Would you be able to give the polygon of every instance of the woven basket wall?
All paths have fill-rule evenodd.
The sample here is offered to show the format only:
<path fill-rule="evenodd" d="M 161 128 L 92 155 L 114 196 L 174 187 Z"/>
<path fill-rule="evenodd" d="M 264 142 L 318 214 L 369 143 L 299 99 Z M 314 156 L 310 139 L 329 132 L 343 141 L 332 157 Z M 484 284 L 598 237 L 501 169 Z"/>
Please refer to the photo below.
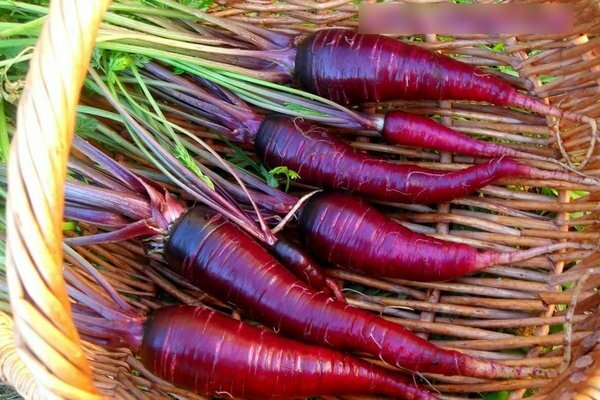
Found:
<path fill-rule="evenodd" d="M 19 107 L 17 132 L 12 144 L 9 168 L 7 267 L 14 327 L 9 318 L 0 320 L 0 378 L 17 388 L 25 398 L 93 399 L 98 398 L 167 398 L 169 392 L 183 398 L 202 398 L 173 387 L 148 373 L 129 351 L 111 352 L 80 341 L 70 316 L 69 302 L 62 274 L 62 191 L 80 89 L 85 76 L 97 29 L 110 0 L 54 0 L 35 53 Z M 512 400 L 531 394 L 526 389 L 543 388 L 529 398 L 564 399 L 600 399 L 600 361 L 599 328 L 597 276 L 587 270 L 598 265 L 600 254 L 587 251 L 567 251 L 509 267 L 493 267 L 484 275 L 439 284 L 369 279 L 342 271 L 330 271 L 337 278 L 378 290 L 369 296 L 348 294 L 352 304 L 383 314 L 433 340 L 439 344 L 511 364 L 559 367 L 563 361 L 564 331 L 554 332 L 550 328 L 564 322 L 570 305 L 578 300 L 573 315 L 571 366 L 558 378 L 550 380 L 490 381 L 453 377 L 433 381 L 442 398 L 478 398 L 478 393 L 508 390 Z M 588 189 L 565 183 L 513 179 L 500 182 L 469 197 L 436 207 L 389 205 L 384 210 L 406 226 L 438 237 L 483 248 L 507 250 L 564 240 L 599 243 L 599 191 L 575 199 L 574 192 Z M 520 74 L 511 83 L 538 97 L 594 117 L 600 117 L 600 37 L 594 36 L 600 25 L 600 5 L 594 0 L 573 1 L 578 21 L 572 35 L 507 37 L 467 36 L 441 42 L 429 35 L 421 45 L 456 56 L 482 67 L 509 65 Z M 544 155 L 554 156 L 559 148 L 548 119 L 492 106 L 459 102 L 396 102 L 382 105 L 364 105 L 365 111 L 400 107 L 428 115 L 440 115 L 442 122 L 464 132 L 486 138 L 499 138 L 517 148 Z M 325 1 L 289 0 L 275 1 L 222 1 L 214 14 L 288 30 L 310 30 L 328 26 L 356 26 L 357 7 L 352 0 Z M 472 158 L 386 145 L 371 137 L 359 134 L 347 138 L 358 148 L 430 166 L 456 170 L 474 162 Z M 128 243 L 78 249 L 92 261 L 141 266 L 141 247 Z M 591 143 L 589 128 L 564 122 L 562 144 L 574 162 L 582 161 Z M 585 276 L 586 282 L 561 291 L 546 278 L 564 273 L 569 283 Z M 586 167 L 586 173 L 600 177 L 600 151 L 595 150 Z M 486 51 L 480 45 L 504 42 L 503 52 Z M 402 294 L 403 300 L 382 296 L 383 292 Z M 542 85 L 543 76 L 557 77 Z M 541 50 L 535 56 L 527 57 L 531 50 Z M 154 290 L 151 282 L 146 282 L 149 294 Z"/>

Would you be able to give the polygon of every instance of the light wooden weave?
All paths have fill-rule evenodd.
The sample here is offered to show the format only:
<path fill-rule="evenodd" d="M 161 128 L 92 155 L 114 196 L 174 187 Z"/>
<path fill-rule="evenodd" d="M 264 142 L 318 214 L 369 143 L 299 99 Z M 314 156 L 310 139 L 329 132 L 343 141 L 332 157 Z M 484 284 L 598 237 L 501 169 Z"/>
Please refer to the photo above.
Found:
<path fill-rule="evenodd" d="M 34 56 L 31 61 L 25 88 L 19 103 L 16 134 L 12 143 L 8 167 L 9 191 L 7 202 L 7 274 L 14 325 L 14 334 L 19 356 L 31 370 L 45 398 L 84 399 L 99 398 L 91 377 L 91 372 L 70 314 L 70 307 L 62 272 L 62 233 L 63 187 L 66 174 L 66 164 L 74 129 L 76 108 L 95 40 L 95 36 L 104 12 L 110 1 L 60 0 L 51 2 L 50 14 L 39 39 Z"/>
<path fill-rule="evenodd" d="M 18 362 L 7 338 L 10 324 L 0 322 L 0 378 L 7 380 L 29 398 L 95 399 L 104 395 L 122 398 L 162 398 L 177 391 L 184 398 L 201 398 L 173 388 L 147 373 L 134 377 L 130 371 L 144 369 L 129 352 L 107 352 L 95 346 L 82 345 L 71 319 L 69 304 L 62 275 L 62 234 L 63 184 L 80 88 L 86 73 L 95 34 L 109 0 L 54 0 L 31 65 L 18 113 L 17 132 L 12 144 L 9 169 L 7 264 L 17 352 L 23 363 Z M 540 258 L 511 267 L 495 267 L 489 270 L 493 277 L 479 278 L 471 277 L 444 283 L 422 283 L 376 280 L 337 270 L 330 273 L 346 282 L 407 295 L 407 301 L 376 295 L 349 295 L 351 304 L 383 314 L 426 337 L 436 333 L 458 339 L 436 343 L 514 364 L 559 367 L 563 350 L 541 357 L 541 347 L 560 346 L 566 341 L 562 333 L 549 334 L 550 325 L 563 323 L 566 315 L 555 306 L 571 304 L 576 288 L 560 292 L 546 278 L 562 273 L 566 264 L 579 259 L 579 274 L 599 263 L 600 254 L 584 251 L 568 251 L 549 258 Z M 508 249 L 517 246 L 532 246 L 556 240 L 600 242 L 598 191 L 572 201 L 571 192 L 579 187 L 573 184 L 508 179 L 482 191 L 487 197 L 471 196 L 436 208 L 395 206 L 388 209 L 389 214 L 413 229 L 485 248 Z M 559 106 L 600 118 L 600 37 L 594 36 L 600 25 L 600 6 L 596 0 L 575 1 L 578 19 L 572 36 L 546 35 L 494 38 L 481 35 L 458 37 L 452 43 L 428 36 L 423 46 L 461 57 L 480 66 L 511 65 L 519 74 L 512 83 Z M 596 333 L 600 327 L 598 275 L 591 275 L 580 291 L 573 335 L 573 363 L 558 379 L 492 382 L 450 377 L 439 379 L 435 387 L 449 399 L 470 392 L 511 390 L 511 399 L 521 398 L 527 388 L 543 387 L 532 399 L 600 399 L 600 347 Z M 454 102 L 395 102 L 382 106 L 392 108 L 402 106 L 427 115 L 442 115 L 442 122 L 468 134 L 499 137 L 517 148 L 552 156 L 558 146 L 547 121 L 535 116 L 488 106 Z M 356 5 L 350 0 L 315 2 L 306 0 L 264 1 L 222 2 L 214 14 L 291 30 L 310 30 L 326 26 L 356 26 Z M 386 145 L 360 133 L 349 138 L 355 147 L 389 155 L 402 155 L 425 166 L 459 168 L 473 162 L 472 158 Z M 563 122 L 567 132 L 560 138 L 574 161 L 582 161 L 590 142 L 588 127 Z M 98 247 L 94 250 L 101 257 L 109 257 L 111 252 L 122 252 L 113 262 L 140 262 L 139 250 L 125 244 Z M 506 189 L 503 184 L 531 187 L 552 186 L 559 192 L 555 199 L 538 193 Z M 600 152 L 596 149 L 585 172 L 600 177 Z M 524 357 L 510 358 L 499 351 L 524 347 L 531 349 Z M 504 41 L 504 52 L 498 53 L 477 46 Z M 554 219 L 535 218 L 534 211 L 556 212 Z M 455 224 L 480 228 L 483 232 L 454 229 Z M 559 76 L 556 80 L 542 85 L 540 76 Z M 568 215 L 577 211 L 586 214 L 573 223 Z M 476 211 L 466 211 L 456 206 L 476 206 Z M 573 224 L 584 226 L 584 231 L 569 230 Z M 545 50 L 529 58 L 527 50 Z M 503 215 L 493 215 L 479 210 L 501 211 Z M 375 105 L 365 105 L 366 111 L 375 111 Z M 540 137 L 522 135 L 523 130 Z M 516 334 L 499 331 L 515 329 Z"/>

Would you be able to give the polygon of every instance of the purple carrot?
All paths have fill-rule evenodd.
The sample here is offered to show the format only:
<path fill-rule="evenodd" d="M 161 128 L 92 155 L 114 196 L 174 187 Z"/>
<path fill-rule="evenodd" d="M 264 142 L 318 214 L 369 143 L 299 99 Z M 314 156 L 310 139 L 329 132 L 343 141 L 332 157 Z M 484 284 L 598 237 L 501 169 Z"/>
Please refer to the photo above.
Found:
<path fill-rule="evenodd" d="M 395 366 L 413 371 L 429 372 L 450 375 L 462 375 L 486 378 L 521 377 L 532 375 L 546 376 L 552 372 L 536 367 L 510 367 L 476 359 L 460 352 L 442 349 L 425 340 L 420 338 L 401 326 L 369 313 L 330 298 L 324 294 L 313 291 L 291 274 L 261 246 L 241 230 L 221 216 L 200 207 L 195 207 L 182 217 L 172 230 L 164 247 L 164 254 L 170 268 L 205 292 L 225 303 L 234 305 L 251 318 L 283 334 L 321 345 L 370 354 Z"/>
<path fill-rule="evenodd" d="M 308 284 L 311 288 L 327 292 L 338 300 L 344 302 L 346 301 L 338 285 L 333 279 L 326 276 L 315 261 L 299 246 L 291 241 L 280 238 L 276 244 L 272 247 L 271 251 L 279 261 L 295 275 L 299 279 Z"/>
<path fill-rule="evenodd" d="M 398 278 L 416 281 L 441 281 L 451 279 L 482 270 L 494 265 L 511 264 L 551 252 L 569 248 L 586 248 L 586 245 L 566 242 L 532 248 L 528 250 L 505 252 L 488 251 L 480 252 L 474 248 L 465 244 L 447 242 L 422 234 L 413 232 L 388 218 L 382 213 L 365 202 L 343 193 L 319 193 L 309 199 L 302 209 L 298 221 L 300 235 L 306 247 L 321 260 L 368 276 Z"/>
<path fill-rule="evenodd" d="M 184 207 L 156 183 L 148 179 L 143 179 L 108 157 L 86 141 L 76 138 L 73 146 L 111 173 L 123 184 L 134 187 L 138 193 L 133 194 L 113 191 L 73 182 L 68 182 L 65 188 L 66 199 L 75 205 L 86 208 L 77 209 L 71 208 L 67 210 L 71 215 L 78 213 L 82 220 L 101 226 L 107 226 L 110 222 L 107 215 L 103 217 L 97 213 L 93 215 L 88 209 L 98 207 L 115 212 L 120 212 L 138 221 L 121 226 L 116 231 L 66 239 L 71 245 L 81 245 L 108 242 L 159 234 L 182 213 Z M 286 264 L 299 278 L 303 279 L 314 288 L 342 300 L 343 296 L 340 289 L 334 281 L 326 276 L 319 265 L 301 247 L 282 241 L 271 234 L 271 240 L 260 238 L 272 251 L 284 260 Z M 225 191 L 222 198 L 230 199 L 229 195 L 232 185 L 223 179 Z M 294 200 L 293 196 L 285 195 L 285 200 Z M 262 200 L 262 196 L 256 200 Z"/>
<path fill-rule="evenodd" d="M 539 179 L 554 179 L 586 184 L 596 184 L 596 180 L 556 171 L 545 171 L 521 164 L 510 158 L 494 159 L 459 171 L 449 172 L 399 164 L 358 151 L 340 139 L 328 133 L 326 129 L 298 118 L 294 119 L 282 116 L 269 116 L 264 120 L 256 137 L 255 146 L 257 154 L 269 168 L 284 165 L 299 173 L 301 182 L 326 188 L 343 190 L 379 200 L 408 203 L 442 203 L 462 197 L 502 178 L 517 177 Z"/>
<path fill-rule="evenodd" d="M 477 140 L 456 131 L 431 119 L 421 115 L 398 111 L 389 111 L 385 116 L 383 128 L 381 133 L 386 142 L 390 143 L 459 153 L 476 157 L 499 157 L 503 156 L 557 162 L 552 159 L 523 151 L 516 150 L 496 143 Z"/>
<path fill-rule="evenodd" d="M 324 395 L 385 394 L 407 400 L 436 400 L 435 396 L 414 383 L 412 379 L 336 351 L 283 338 L 272 332 L 254 327 L 204 307 L 184 306 L 169 306 L 156 309 L 147 317 L 126 315 L 127 324 L 105 318 L 90 317 L 75 309 L 74 321 L 85 338 L 112 348 L 127 347 L 139 354 L 143 365 L 156 375 L 180 387 L 199 393 L 218 396 L 225 393 L 229 396 L 253 399 L 278 399 L 315 397 Z"/>
<path fill-rule="evenodd" d="M 397 99 L 464 100 L 483 101 L 502 106 L 517 107 L 542 114 L 588 123 L 592 119 L 584 115 L 562 110 L 518 91 L 509 84 L 482 70 L 444 55 L 382 35 L 362 34 L 346 29 L 323 29 L 310 35 L 298 45 L 295 63 L 295 73 L 304 87 L 313 92 L 342 104 L 355 104 L 370 101 L 380 102 Z"/>
<path fill-rule="evenodd" d="M 84 282 L 73 273 L 68 273 L 70 295 L 76 302 L 73 306 L 73 319 L 83 338 L 113 349 L 126 347 L 139 355 L 143 365 L 155 374 L 171 383 L 194 392 L 214 396 L 224 395 L 252 399 L 278 399 L 350 394 L 385 394 L 406 400 L 435 400 L 435 396 L 415 383 L 411 378 L 328 348 L 301 343 L 278 335 L 273 332 L 255 327 L 204 307 L 194 306 L 169 306 L 155 309 L 148 315 L 141 314 L 126 303 L 100 274 L 72 250 L 69 259 L 92 275 L 109 297 L 102 296 L 97 289 Z"/>

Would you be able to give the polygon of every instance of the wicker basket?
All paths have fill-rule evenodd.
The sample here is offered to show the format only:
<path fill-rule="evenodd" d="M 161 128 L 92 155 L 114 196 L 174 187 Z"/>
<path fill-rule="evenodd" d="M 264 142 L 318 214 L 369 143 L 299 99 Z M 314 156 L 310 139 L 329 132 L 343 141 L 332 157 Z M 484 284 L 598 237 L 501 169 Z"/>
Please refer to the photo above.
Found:
<path fill-rule="evenodd" d="M 182 398 L 201 398 L 176 389 L 145 371 L 129 351 L 112 352 L 81 342 L 71 319 L 69 301 L 62 273 L 62 232 L 63 188 L 76 108 L 98 26 L 111 0 L 54 0 L 30 67 L 25 89 L 19 104 L 17 133 L 12 144 L 9 169 L 7 268 L 14 328 L 5 314 L 0 321 L 0 379 L 8 381 L 26 398 L 92 399 L 106 397 L 129 398 L 164 398 L 167 393 L 176 393 Z M 528 353 L 511 362 L 557 366 L 563 361 L 562 348 L 541 358 L 541 348 L 565 343 L 564 333 L 550 333 L 550 325 L 564 322 L 566 313 L 557 311 L 556 305 L 578 304 L 572 313 L 573 331 L 568 337 L 573 346 L 570 367 L 555 380 L 493 381 L 450 378 L 434 386 L 448 399 L 471 393 L 508 390 L 512 399 L 523 397 L 527 388 L 543 388 L 531 398 L 564 399 L 600 399 L 600 359 L 598 303 L 597 275 L 587 270 L 600 260 L 599 253 L 567 252 L 520 266 L 546 270 L 546 274 L 523 268 L 494 267 L 491 273 L 505 278 L 465 278 L 455 282 L 417 284 L 413 282 L 375 280 L 340 271 L 331 271 L 334 277 L 383 290 L 408 294 L 408 300 L 393 300 L 375 297 L 376 302 L 352 298 L 353 304 L 385 314 L 425 336 L 434 333 L 463 339 L 441 343 L 475 354 L 507 360 L 499 350 L 528 347 Z M 572 185 L 523 180 L 506 182 L 528 187 L 553 186 L 557 191 L 557 198 L 495 186 L 484 190 L 485 197 L 474 196 L 430 209 L 418 206 L 396 216 L 407 225 L 447 239 L 470 243 L 481 247 L 505 249 L 516 246 L 530 246 L 555 240 L 597 241 L 600 235 L 597 223 L 600 193 L 596 192 L 572 201 Z M 481 35 L 461 37 L 449 42 L 427 36 L 424 47 L 471 57 L 469 61 L 481 65 L 510 65 L 521 75 L 513 83 L 566 109 L 575 109 L 595 117 L 600 117 L 600 37 L 588 36 L 600 27 L 600 6 L 593 0 L 574 1 L 578 23 L 572 36 L 533 36 L 501 39 L 506 44 L 501 54 L 476 47 L 501 40 Z M 442 115 L 442 122 L 468 133 L 505 138 L 526 149 L 546 154 L 558 145 L 546 123 L 541 118 L 487 106 L 448 102 L 393 103 L 383 107 L 405 106 L 418 112 Z M 328 26 L 355 26 L 357 7 L 352 0 L 314 2 L 309 0 L 251 1 L 224 2 L 215 14 L 292 30 L 305 30 Z M 353 138 L 356 148 L 406 156 L 427 165 L 443 163 L 451 169 L 472 162 L 470 158 L 383 145 L 360 135 Z M 561 141 L 573 160 L 582 160 L 591 141 L 586 126 L 565 126 L 569 129 Z M 561 293 L 545 278 L 561 274 L 566 264 L 581 260 L 564 279 L 569 282 L 584 276 L 587 281 Z M 600 152 L 595 151 L 587 166 L 587 173 L 600 176 Z M 90 249 L 101 257 L 119 251 L 117 245 Z M 452 230 L 451 223 L 476 227 L 484 232 Z M 533 211 L 556 213 L 555 219 L 537 219 Z M 464 210 L 464 205 L 500 212 L 496 214 Z M 560 77 L 542 86 L 539 77 L 543 75 Z M 569 214 L 582 211 L 585 215 L 571 223 Z M 539 134 L 542 139 L 520 135 L 521 130 Z M 532 49 L 544 50 L 530 58 L 526 53 Z M 573 230 L 573 225 L 584 226 L 584 231 Z M 452 116 L 463 116 L 467 120 L 455 121 Z M 517 329 L 510 334 L 498 329 Z M 536 148 L 529 144 L 548 144 Z"/>

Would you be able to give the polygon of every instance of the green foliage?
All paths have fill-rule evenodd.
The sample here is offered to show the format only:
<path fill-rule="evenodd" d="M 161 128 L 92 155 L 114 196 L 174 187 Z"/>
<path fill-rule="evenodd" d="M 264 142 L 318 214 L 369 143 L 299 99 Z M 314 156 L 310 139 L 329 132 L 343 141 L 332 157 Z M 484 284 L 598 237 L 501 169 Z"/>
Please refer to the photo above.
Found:
<path fill-rule="evenodd" d="M 518 72 L 514 70 L 515 69 L 510 66 L 506 66 L 502 65 L 497 67 L 499 71 L 508 75 L 509 75 L 517 77 L 519 76 Z"/>
<path fill-rule="evenodd" d="M 7 125 L 7 119 L 4 108 L 4 100 L 0 95 L 0 162 L 5 163 L 7 162 L 9 150 L 9 135 Z"/>
<path fill-rule="evenodd" d="M 523 397 L 525 398 L 530 397 L 537 393 L 541 389 L 537 388 L 533 388 L 531 389 L 527 389 Z"/>
<path fill-rule="evenodd" d="M 202 10 L 208 7 L 214 3 L 214 0 L 178 0 L 178 2 L 189 7 L 197 9 Z"/>
<path fill-rule="evenodd" d="M 6 60 L 6 63 L 11 63 L 10 67 L 0 68 L 0 75 L 3 75 L 0 79 L 5 79 L 10 75 L 13 80 L 18 79 L 24 79 L 29 67 L 29 62 L 22 62 L 23 56 L 30 53 L 34 49 L 20 44 L 16 41 L 14 46 L 0 47 L 0 61 Z M 6 40 L 7 42 L 12 39 L 0 39 L 1 40 Z M 31 49 L 28 52 L 27 49 Z"/>
<path fill-rule="evenodd" d="M 65 231 L 76 231 L 79 227 L 77 221 L 65 221 L 64 223 L 63 221 L 62 230 Z"/>
<path fill-rule="evenodd" d="M 118 78 L 117 73 L 123 71 L 131 69 L 133 67 L 139 67 L 148 62 L 149 60 L 145 57 L 138 55 L 116 51 L 112 51 L 97 49 L 95 49 L 92 55 L 92 66 L 105 72 L 107 81 L 110 85 L 115 84 Z"/>
<path fill-rule="evenodd" d="M 289 189 L 289 186 L 291 181 L 300 178 L 299 174 L 285 166 L 279 166 L 270 170 L 269 173 L 271 176 L 276 177 L 282 174 L 284 178 L 286 183 L 285 189 L 286 193 Z"/>
<path fill-rule="evenodd" d="M 285 108 L 289 109 L 289 110 L 309 116 L 320 116 L 325 117 L 329 116 L 328 114 L 317 111 L 294 103 L 288 102 L 286 101 L 284 104 Z"/>
<path fill-rule="evenodd" d="M 75 132 L 83 137 L 88 137 L 93 134 L 97 129 L 100 123 L 95 119 L 79 112 L 76 119 Z"/>
<path fill-rule="evenodd" d="M 554 197 L 558 197 L 558 192 L 556 189 L 547 187 L 543 187 L 545 188 L 541 188 L 541 194 Z"/>
<path fill-rule="evenodd" d="M 483 395 L 483 399 L 486 400 L 507 400 L 509 396 L 509 392 L 507 391 L 500 391 L 498 392 L 494 392 Z"/>
<path fill-rule="evenodd" d="M 539 77 L 540 81 L 542 84 L 546 84 L 551 82 L 557 79 L 557 77 L 555 76 L 547 76 L 543 75 Z"/>
<path fill-rule="evenodd" d="M 185 166 L 197 176 L 212 189 L 215 189 L 214 185 L 210 179 L 201 171 L 195 161 L 187 150 L 182 143 L 177 143 L 174 148 L 175 155 L 177 159 L 181 161 Z"/>
<path fill-rule="evenodd" d="M 503 53 L 505 49 L 505 45 L 504 42 L 499 42 L 491 46 L 489 46 L 490 50 L 497 52 Z"/>
<path fill-rule="evenodd" d="M 300 178 L 299 174 L 285 166 L 279 166 L 272 169 L 268 170 L 262 165 L 258 163 L 251 158 L 240 148 L 234 144 L 226 141 L 233 150 L 233 154 L 229 156 L 229 161 L 241 169 L 249 170 L 260 177 L 270 186 L 276 188 L 280 185 L 279 179 L 280 175 L 285 181 L 285 190 L 288 191 L 291 181 L 295 180 Z"/>
<path fill-rule="evenodd" d="M 203 10 L 215 3 L 215 0 L 176 0 L 176 2 L 185 6 L 188 7 L 199 10 Z M 172 8 L 167 5 L 162 3 L 163 2 L 158 2 L 150 0 L 141 0 L 142 4 L 145 4 L 160 8 Z"/>
<path fill-rule="evenodd" d="M 570 192 L 570 196 L 571 200 L 576 200 L 582 197 L 589 195 L 589 192 L 585 191 L 577 190 L 573 190 Z"/>
<path fill-rule="evenodd" d="M 277 179 L 263 166 L 256 162 L 247 155 L 242 149 L 227 141 L 228 145 L 234 150 L 233 154 L 229 156 L 229 161 L 236 165 L 238 168 L 249 170 L 255 173 L 265 180 L 270 187 L 278 187 L 279 183 Z"/>
<path fill-rule="evenodd" d="M 555 324 L 550 326 L 549 331 L 550 334 L 553 334 L 562 332 L 564 329 L 564 325 L 562 324 Z"/>

